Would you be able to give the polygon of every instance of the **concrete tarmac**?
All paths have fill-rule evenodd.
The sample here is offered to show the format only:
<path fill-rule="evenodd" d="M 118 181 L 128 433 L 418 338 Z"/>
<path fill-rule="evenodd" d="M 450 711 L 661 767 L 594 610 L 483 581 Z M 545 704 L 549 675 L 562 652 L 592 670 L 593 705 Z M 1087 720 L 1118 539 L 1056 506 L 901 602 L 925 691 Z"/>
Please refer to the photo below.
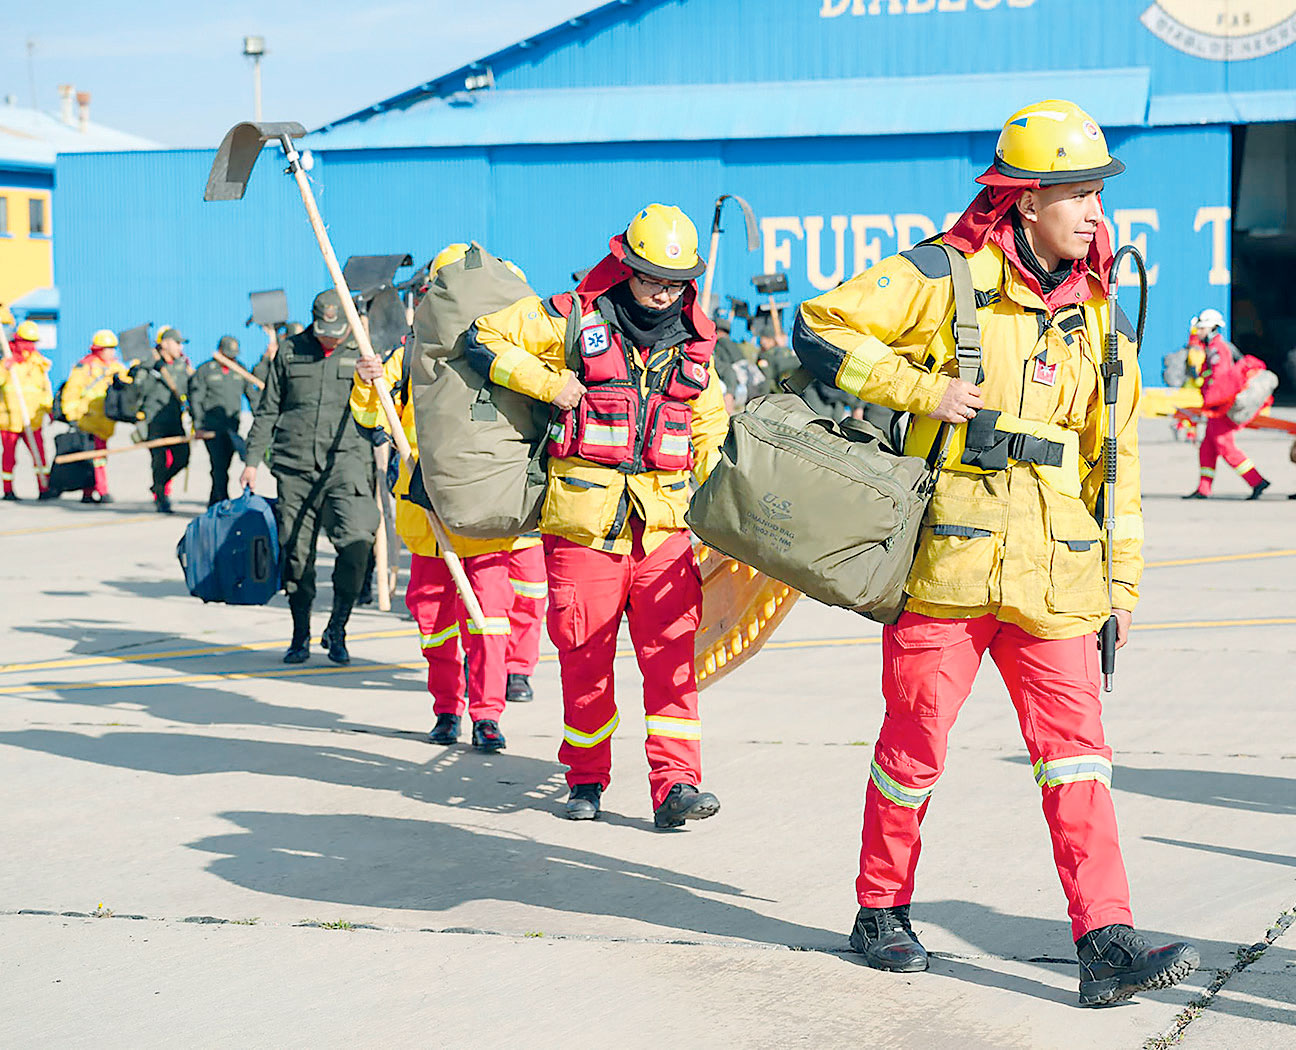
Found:
<path fill-rule="evenodd" d="M 1101 1011 L 1077 1008 L 1074 951 L 1035 786 L 1004 687 L 988 661 L 952 735 L 949 764 L 928 811 L 913 920 L 934 961 L 928 974 L 890 975 L 862 967 L 845 942 L 854 916 L 860 806 L 881 711 L 878 626 L 803 599 L 766 651 L 703 694 L 706 784 L 724 803 L 716 819 L 663 833 L 652 828 L 634 659 L 617 661 L 623 719 L 602 820 L 564 821 L 558 666 L 546 639 L 533 702 L 504 712 L 508 750 L 492 756 L 425 743 L 430 717 L 416 636 L 399 600 L 391 614 L 363 608 L 351 622 L 352 666 L 335 668 L 318 648 L 301 668 L 280 663 L 289 623 L 282 595 L 263 609 L 205 605 L 187 595 L 173 550 L 187 520 L 205 505 L 207 461 L 200 449 L 173 518 L 151 512 L 143 455 L 112 457 L 113 505 L 0 503 L 0 843 L 0 1043 L 15 1047 L 565 1047 L 602 1044 L 630 1047 L 1146 1048 L 1181 1042 L 1192 1050 L 1296 1046 L 1296 854 L 1296 719 L 1291 682 L 1296 616 L 1296 472 L 1280 434 L 1247 431 L 1239 442 L 1275 486 L 1257 503 L 1223 464 L 1215 500 L 1181 503 L 1196 481 L 1196 454 L 1157 419 L 1143 424 L 1148 566 L 1132 644 L 1122 651 L 1105 723 L 1115 754 L 1114 789 L 1138 927 L 1152 937 L 1193 939 L 1204 966 L 1183 985 Z M 322 541 L 319 631 L 325 617 L 331 553 Z M 20 494 L 35 494 L 20 463 Z"/>

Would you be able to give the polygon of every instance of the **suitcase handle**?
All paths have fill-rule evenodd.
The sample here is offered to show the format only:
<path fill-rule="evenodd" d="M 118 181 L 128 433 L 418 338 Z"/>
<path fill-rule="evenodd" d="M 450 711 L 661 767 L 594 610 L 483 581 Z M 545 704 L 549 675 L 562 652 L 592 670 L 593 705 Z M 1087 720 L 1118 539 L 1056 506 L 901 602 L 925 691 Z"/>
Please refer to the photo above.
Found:
<path fill-rule="evenodd" d="M 269 579 L 270 557 L 270 546 L 267 537 L 254 537 L 251 546 L 253 578 L 258 582 L 264 582 Z"/>

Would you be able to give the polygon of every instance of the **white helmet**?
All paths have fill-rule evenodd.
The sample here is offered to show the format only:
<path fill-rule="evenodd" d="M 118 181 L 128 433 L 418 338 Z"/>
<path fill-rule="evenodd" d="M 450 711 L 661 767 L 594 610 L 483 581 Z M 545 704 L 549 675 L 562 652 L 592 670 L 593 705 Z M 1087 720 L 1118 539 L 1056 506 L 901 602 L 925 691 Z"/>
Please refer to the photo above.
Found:
<path fill-rule="evenodd" d="M 1198 317 L 1196 326 L 1201 330 L 1205 330 L 1212 329 L 1218 331 L 1222 330 L 1224 326 L 1224 319 L 1222 314 L 1218 310 L 1211 308 L 1202 311 Z"/>

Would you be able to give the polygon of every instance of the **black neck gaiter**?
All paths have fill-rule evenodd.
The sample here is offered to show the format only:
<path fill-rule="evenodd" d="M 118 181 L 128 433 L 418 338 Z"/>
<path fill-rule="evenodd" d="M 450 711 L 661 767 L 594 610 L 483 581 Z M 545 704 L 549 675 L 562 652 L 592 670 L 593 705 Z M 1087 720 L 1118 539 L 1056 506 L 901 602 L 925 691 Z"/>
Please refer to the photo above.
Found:
<path fill-rule="evenodd" d="M 684 295 L 680 296 L 666 308 L 658 310 L 643 306 L 636 301 L 626 280 L 609 289 L 604 297 L 612 308 L 618 326 L 626 337 L 639 349 L 649 351 L 681 344 L 687 340 L 689 333 L 682 316 Z"/>
<path fill-rule="evenodd" d="M 1074 266 L 1074 260 L 1059 260 L 1058 268 L 1052 271 L 1046 270 L 1038 259 L 1030 245 L 1015 207 L 1012 216 L 1014 231 L 1014 244 L 1021 263 L 1039 283 L 1044 295 L 1048 295 L 1062 284 L 1072 273 Z"/>

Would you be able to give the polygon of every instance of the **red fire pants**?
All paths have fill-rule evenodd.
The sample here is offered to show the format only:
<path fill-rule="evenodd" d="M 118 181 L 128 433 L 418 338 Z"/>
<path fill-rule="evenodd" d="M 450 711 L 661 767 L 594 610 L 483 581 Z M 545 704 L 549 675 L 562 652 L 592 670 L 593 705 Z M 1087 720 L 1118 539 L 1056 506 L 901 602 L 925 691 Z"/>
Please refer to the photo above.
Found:
<path fill-rule="evenodd" d="M 694 640 L 701 613 L 701 581 L 687 532 L 678 532 L 650 554 L 643 552 L 641 520 L 632 517 L 633 549 L 628 556 L 592 549 L 552 535 L 543 537 L 549 583 L 548 631 L 559 652 L 564 708 L 564 739 L 557 758 L 568 767 L 568 786 L 595 782 L 605 787 L 611 782 L 611 737 L 620 720 L 614 696 L 614 661 L 622 613 L 628 614 L 630 633 L 643 679 L 649 783 L 654 808 L 660 805 L 675 783 L 701 784 L 701 728 L 694 665 Z"/>
<path fill-rule="evenodd" d="M 41 427 L 32 427 L 32 436 L 34 444 L 28 442 L 25 431 L 15 432 L 5 431 L 0 433 L 0 477 L 3 481 L 3 493 L 13 493 L 13 481 L 17 458 L 17 449 L 20 444 L 27 448 L 32 458 L 39 492 L 45 492 L 49 470 L 46 458 L 43 434 Z"/>
<path fill-rule="evenodd" d="M 1221 457 L 1253 488 L 1264 480 L 1251 459 L 1239 450 L 1233 436 L 1241 427 L 1226 417 L 1212 417 L 1207 422 L 1199 450 L 1200 476 L 1198 491 L 1205 495 L 1210 495 L 1216 471 L 1217 460 Z"/>
<path fill-rule="evenodd" d="M 506 659 L 506 670 L 508 674 L 532 675 L 538 662 L 542 622 L 547 588 L 543 546 L 537 545 L 511 551 L 509 561 L 509 575 L 514 594 L 510 615 L 511 630 Z"/>
<path fill-rule="evenodd" d="M 883 632 L 883 689 L 886 713 L 875 748 L 865 800 L 858 901 L 865 907 L 887 907 L 911 902 L 920 847 L 920 825 L 946 757 L 947 738 L 987 649 L 999 670 L 1012 699 L 1042 797 L 1056 865 L 1068 905 L 1074 940 L 1091 930 L 1112 923 L 1132 924 L 1128 888 L 1110 791 L 1111 752 L 1104 742 L 1099 695 L 1098 655 L 1094 635 L 1062 640 L 1043 640 L 989 615 L 967 620 L 942 620 L 908 612 Z"/>
<path fill-rule="evenodd" d="M 464 669 L 458 653 L 461 639 L 468 661 L 468 686 L 467 709 L 473 721 L 488 719 L 498 721 L 505 707 L 506 657 L 510 634 L 509 617 L 515 593 L 510 582 L 509 551 L 464 557 L 463 566 L 486 618 L 486 630 L 480 631 L 470 623 L 447 566 L 441 557 L 412 554 L 406 604 L 418 625 L 422 649 L 428 664 L 428 688 L 433 699 L 432 714 L 464 714 Z"/>
<path fill-rule="evenodd" d="M 92 487 L 83 490 L 83 495 L 88 496 L 92 494 L 108 495 L 108 484 L 106 467 L 107 463 L 106 458 L 97 458 L 92 461 L 94 483 Z M 97 452 L 107 449 L 107 440 L 92 434 L 93 447 Z"/>

